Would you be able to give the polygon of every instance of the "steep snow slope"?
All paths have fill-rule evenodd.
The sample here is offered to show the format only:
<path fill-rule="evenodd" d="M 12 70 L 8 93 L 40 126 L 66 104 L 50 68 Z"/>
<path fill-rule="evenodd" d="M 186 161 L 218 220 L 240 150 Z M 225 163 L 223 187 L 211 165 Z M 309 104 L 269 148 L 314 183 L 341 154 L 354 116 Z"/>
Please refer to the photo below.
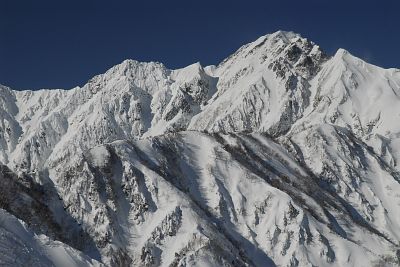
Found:
<path fill-rule="evenodd" d="M 398 133 L 400 130 L 400 126 L 397 122 L 400 115 L 400 107 L 398 104 L 400 100 L 400 70 L 396 69 L 383 69 L 369 64 L 353 56 L 341 48 L 330 61 L 325 64 L 319 73 L 312 82 L 313 86 L 312 97 L 313 102 L 306 117 L 301 123 L 305 121 L 310 124 L 330 123 L 350 129 L 358 137 L 367 137 L 372 134 L 376 134 L 390 136 L 391 133 Z"/>
<path fill-rule="evenodd" d="M 305 108 L 309 105 L 310 91 L 309 79 L 315 75 L 327 57 L 317 45 L 295 34 L 286 32 L 277 32 L 271 35 L 263 36 L 254 42 L 244 46 L 220 64 L 212 73 L 219 78 L 217 86 L 218 92 L 204 111 L 195 117 L 191 123 L 189 129 L 217 132 L 246 131 L 267 131 L 274 135 L 279 135 L 289 130 L 291 124 L 302 116 Z"/>
<path fill-rule="evenodd" d="M 261 135 L 207 135 L 194 132 L 170 134 L 134 142 L 120 141 L 101 147 L 97 147 L 71 161 L 58 172 L 51 173 L 70 214 L 79 221 L 102 247 L 101 252 L 106 263 L 115 264 L 121 261 L 135 265 L 164 265 L 183 264 L 204 266 L 276 266 L 303 266 L 310 264 L 317 266 L 369 266 L 385 256 L 396 257 L 396 231 L 387 233 L 362 219 L 354 207 L 328 188 L 302 166 L 277 143 Z M 390 174 L 379 168 L 384 180 L 390 181 Z M 379 214 L 370 214 L 376 218 L 389 219 Z M 203 255 L 207 255 L 209 265 L 203 262 Z M 392 226 L 397 227 L 397 223 L 392 220 Z"/>
<path fill-rule="evenodd" d="M 352 206 L 354 215 L 362 222 L 365 223 L 379 231 L 386 237 L 397 244 L 400 237 L 400 218 L 397 213 L 399 209 L 400 199 L 400 173 L 395 169 L 389 166 L 381 159 L 377 156 L 371 148 L 361 141 L 357 139 L 353 133 L 340 127 L 325 124 L 321 126 L 316 126 L 311 129 L 292 136 L 291 140 L 297 145 L 301 152 L 302 161 L 312 172 L 320 177 L 322 183 L 327 190 L 334 192 L 348 204 Z"/>
<path fill-rule="evenodd" d="M 6 248 L 26 243 L 32 252 L 25 259 L 36 260 L 37 264 L 62 266 L 57 258 L 68 260 L 70 265 L 95 265 L 101 262 L 108 266 L 393 266 L 400 263 L 400 170 L 398 164 L 400 157 L 400 131 L 396 116 L 400 115 L 400 70 L 384 69 L 369 64 L 341 49 L 332 57 L 327 56 L 319 46 L 297 34 L 279 31 L 262 37 L 244 46 L 217 66 L 203 67 L 198 63 L 176 70 L 170 70 L 160 63 L 144 63 L 128 60 L 93 78 L 86 85 L 68 90 L 15 91 L 0 85 L 0 136 L 1 188 L 0 207 L 5 210 L 0 217 L 21 224 L 16 239 L 6 237 L 0 251 L 6 260 L 16 253 Z M 42 236 L 56 241 L 42 242 Z M 18 222 L 12 215 L 26 223 Z"/>
<path fill-rule="evenodd" d="M 2 146 L 2 162 L 22 169 L 31 171 L 46 164 L 46 160 L 54 154 L 54 161 L 68 153 L 72 154 L 77 150 L 90 148 L 91 146 L 119 139 L 139 137 L 147 132 L 154 134 L 177 130 L 185 129 L 192 116 L 198 113 L 215 91 L 215 79 L 207 75 L 200 65 L 196 64 L 180 70 L 167 70 L 161 63 L 140 63 L 136 61 L 127 60 L 111 69 L 104 74 L 94 77 L 82 88 L 67 90 L 12 91 L 8 88 L 2 87 L 4 92 L 2 102 L 6 114 L 3 119 L 3 134 L 11 135 Z"/>
<path fill-rule="evenodd" d="M 80 252 L 60 242 L 51 240 L 50 238 L 44 235 L 37 235 L 27 228 L 26 224 L 16 218 L 0 208 L 0 265 L 3 266 L 61 266 L 65 267 L 74 266 L 102 266 L 104 265 L 92 259 Z"/>

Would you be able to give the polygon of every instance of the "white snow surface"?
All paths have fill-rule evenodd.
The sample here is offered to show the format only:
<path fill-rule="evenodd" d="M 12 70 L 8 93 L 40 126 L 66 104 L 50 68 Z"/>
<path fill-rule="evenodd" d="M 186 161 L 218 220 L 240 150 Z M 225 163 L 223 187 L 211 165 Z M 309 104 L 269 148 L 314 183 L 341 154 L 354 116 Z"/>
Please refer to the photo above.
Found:
<path fill-rule="evenodd" d="M 0 176 L 1 181 L 0 208 L 0 266 L 118 266 L 398 266 L 400 262 L 400 115 L 400 70 L 382 68 L 369 64 L 340 48 L 331 58 L 319 46 L 295 33 L 279 31 L 264 36 L 242 47 L 218 65 L 204 67 L 199 63 L 172 71 L 160 63 L 127 60 L 90 80 L 82 88 L 18 91 L 0 85 Z"/>
<path fill-rule="evenodd" d="M 81 252 L 74 249 L 58 241 L 55 241 L 44 235 L 37 235 L 28 228 L 25 223 L 19 220 L 2 209 L 0 209 L 0 246 L 1 250 L 0 257 L 0 266 L 60 266 L 64 267 L 75 266 L 104 266 L 104 265 L 90 258 Z"/>

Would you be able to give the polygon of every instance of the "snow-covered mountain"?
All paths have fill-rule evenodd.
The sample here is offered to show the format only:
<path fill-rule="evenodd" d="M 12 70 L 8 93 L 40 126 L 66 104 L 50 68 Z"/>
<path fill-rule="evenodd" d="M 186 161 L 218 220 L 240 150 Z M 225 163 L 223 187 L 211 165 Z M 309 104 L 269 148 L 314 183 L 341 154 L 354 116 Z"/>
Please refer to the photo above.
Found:
<path fill-rule="evenodd" d="M 365 62 L 340 48 L 334 56 L 327 55 L 319 46 L 295 33 L 279 31 L 262 37 L 244 46 L 218 65 L 204 67 L 197 63 L 178 70 L 170 70 L 160 63 L 145 63 L 128 60 L 93 78 L 84 86 L 66 90 L 57 89 L 30 91 L 18 91 L 0 85 L 0 265 L 11 266 L 344 266 L 399 266 L 400 259 L 400 70 L 379 68 Z"/>

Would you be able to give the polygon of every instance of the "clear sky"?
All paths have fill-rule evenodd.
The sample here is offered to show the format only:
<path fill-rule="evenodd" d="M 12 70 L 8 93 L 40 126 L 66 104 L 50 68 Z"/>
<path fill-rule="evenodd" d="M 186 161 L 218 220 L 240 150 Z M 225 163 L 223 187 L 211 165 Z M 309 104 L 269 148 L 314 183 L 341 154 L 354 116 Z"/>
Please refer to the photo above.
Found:
<path fill-rule="evenodd" d="M 160 61 L 170 68 L 178 68 L 199 61 L 204 65 L 216 64 L 244 44 L 254 40 L 260 36 L 280 29 L 297 32 L 319 44 L 327 53 L 332 54 L 339 48 L 345 48 L 355 55 L 377 65 L 388 67 L 400 67 L 400 0 L 359 1 L 349 0 L 283 0 L 267 1 L 245 0 L 239 1 L 179 0 L 141 1 L 129 0 L 0 0 L 0 83 L 16 89 L 69 88 L 83 84 L 94 75 L 102 73 L 112 66 L 128 58 L 144 61 Z"/>

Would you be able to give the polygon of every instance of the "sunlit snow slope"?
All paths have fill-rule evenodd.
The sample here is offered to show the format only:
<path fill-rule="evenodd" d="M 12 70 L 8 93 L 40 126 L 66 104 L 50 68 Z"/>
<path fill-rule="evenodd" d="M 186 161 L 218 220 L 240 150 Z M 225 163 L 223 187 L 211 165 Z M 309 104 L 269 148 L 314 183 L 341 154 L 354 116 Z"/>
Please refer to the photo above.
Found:
<path fill-rule="evenodd" d="M 400 259 L 400 70 L 379 68 L 363 61 L 340 48 L 334 56 L 326 55 L 319 46 L 295 33 L 279 31 L 262 37 L 242 47 L 218 65 L 203 67 L 198 63 L 172 71 L 160 63 L 145 63 L 127 60 L 90 80 L 85 86 L 64 90 L 17 91 L 0 85 L 0 265 L 9 266 L 358 266 L 399 266 Z"/>

